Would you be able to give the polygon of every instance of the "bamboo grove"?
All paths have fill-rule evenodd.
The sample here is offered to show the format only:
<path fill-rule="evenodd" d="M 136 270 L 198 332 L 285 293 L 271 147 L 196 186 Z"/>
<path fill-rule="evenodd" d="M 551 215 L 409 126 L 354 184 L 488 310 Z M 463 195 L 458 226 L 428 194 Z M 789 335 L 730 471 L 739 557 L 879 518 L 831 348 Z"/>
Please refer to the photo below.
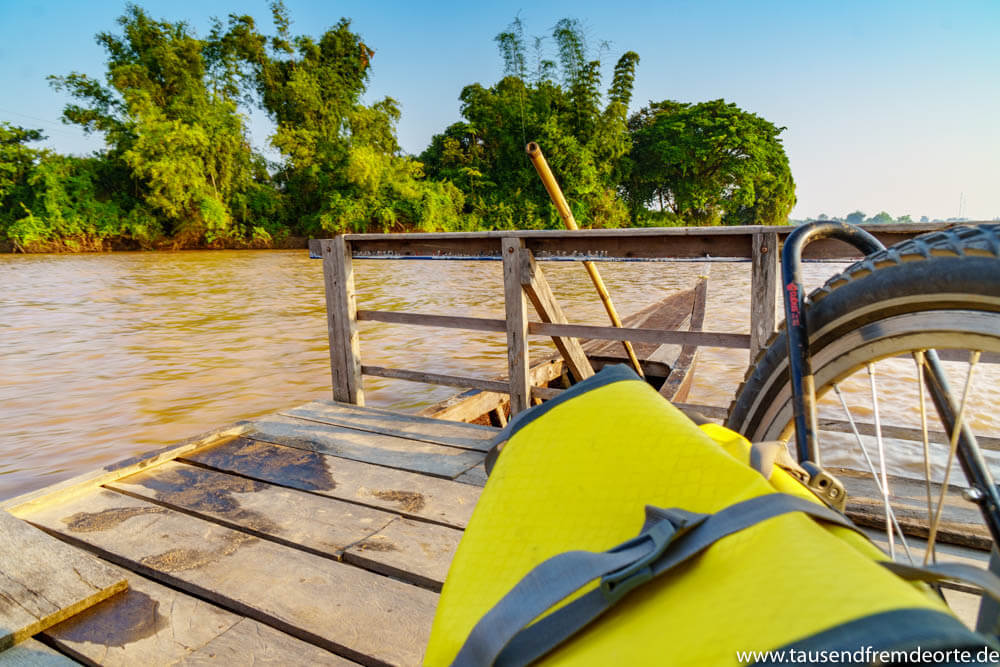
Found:
<path fill-rule="evenodd" d="M 214 21 L 208 36 L 198 37 L 187 24 L 156 20 L 134 4 L 118 20 L 119 31 L 96 35 L 106 54 L 106 71 L 99 77 L 77 72 L 49 77 L 53 87 L 70 98 L 62 119 L 104 138 L 105 148 L 89 156 L 69 156 L 33 147 L 42 131 L 0 122 L 0 247 L 25 251 L 177 247 L 273 247 L 295 242 L 296 238 L 352 231 L 440 231 L 559 227 L 559 220 L 523 151 L 527 140 L 540 142 L 579 219 L 588 227 L 695 224 L 783 224 L 794 203 L 794 185 L 780 137 L 783 129 L 721 100 L 693 105 L 664 99 L 628 116 L 639 56 L 631 50 L 618 57 L 608 88 L 602 88 L 601 65 L 578 22 L 564 18 L 545 38 L 527 38 L 519 19 L 496 37 L 506 76 L 493 85 L 469 84 L 459 94 L 462 118 L 434 136 L 421 156 L 403 154 L 394 131 L 402 110 L 390 97 L 367 105 L 362 102 L 375 54 L 344 18 L 318 38 L 291 34 L 289 14 L 280 2 L 272 4 L 273 24 L 265 35 L 248 15 Z M 270 160 L 249 143 L 248 110 L 261 109 L 273 123 Z"/>

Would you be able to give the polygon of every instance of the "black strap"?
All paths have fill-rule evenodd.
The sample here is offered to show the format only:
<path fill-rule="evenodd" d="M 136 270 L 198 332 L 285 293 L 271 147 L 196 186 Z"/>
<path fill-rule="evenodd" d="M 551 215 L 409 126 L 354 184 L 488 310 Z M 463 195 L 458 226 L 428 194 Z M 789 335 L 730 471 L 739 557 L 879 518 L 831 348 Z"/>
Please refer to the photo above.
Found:
<path fill-rule="evenodd" d="M 711 515 L 648 507 L 646 524 L 639 536 L 603 553 L 572 551 L 549 558 L 530 572 L 476 624 L 452 665 L 463 666 L 527 664 L 543 656 L 605 612 L 631 590 L 693 558 L 720 539 L 771 518 L 792 512 L 802 512 L 819 520 L 850 528 L 855 528 L 844 516 L 826 507 L 802 498 L 785 494 L 768 494 L 740 502 Z M 529 624 L 548 609 L 599 577 L 601 585 L 533 624 Z"/>

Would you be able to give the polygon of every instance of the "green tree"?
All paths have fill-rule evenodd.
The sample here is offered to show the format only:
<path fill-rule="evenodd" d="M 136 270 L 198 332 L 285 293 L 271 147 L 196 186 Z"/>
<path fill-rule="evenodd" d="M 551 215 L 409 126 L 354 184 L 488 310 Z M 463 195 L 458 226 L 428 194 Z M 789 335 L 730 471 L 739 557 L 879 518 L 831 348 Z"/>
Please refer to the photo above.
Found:
<path fill-rule="evenodd" d="M 845 219 L 847 223 L 852 224 L 860 224 L 865 221 L 866 214 L 859 210 L 857 210 L 847 215 Z"/>
<path fill-rule="evenodd" d="M 151 19 L 140 7 L 130 4 L 118 21 L 123 34 L 101 33 L 96 38 L 108 54 L 104 84 L 81 73 L 49 77 L 55 87 L 72 95 L 79 103 L 66 106 L 64 120 L 81 125 L 87 132 L 104 131 L 109 148 L 104 158 L 129 174 L 138 202 L 163 221 L 163 230 L 178 246 L 222 242 L 268 234 L 247 209 L 268 177 L 263 160 L 250 149 L 243 116 L 237 111 L 237 92 L 217 44 L 196 38 L 184 22 L 172 23 Z"/>
<path fill-rule="evenodd" d="M 452 182 L 466 194 L 466 210 L 488 228 L 560 227 L 561 223 L 524 150 L 528 141 L 538 141 L 580 224 L 598 227 L 616 227 L 627 223 L 627 213 L 616 194 L 619 162 L 629 148 L 625 124 L 638 56 L 628 51 L 618 59 L 606 97 L 601 94 L 600 60 L 591 57 L 579 23 L 565 18 L 556 25 L 551 36 L 556 49 L 556 59 L 546 58 L 541 39 L 535 39 L 535 68 L 529 69 L 529 56 L 522 24 L 517 20 L 495 37 L 507 75 L 489 88 L 477 83 L 466 86 L 460 94 L 462 119 L 434 137 L 421 159 L 431 177 Z"/>
<path fill-rule="evenodd" d="M 290 36 L 288 12 L 279 1 L 271 4 L 276 34 L 269 39 L 258 32 L 251 17 L 231 17 L 225 34 L 219 25 L 214 32 L 229 81 L 247 84 L 278 127 L 270 142 L 285 158 L 275 177 L 283 193 L 283 218 L 307 233 L 378 230 L 385 231 L 452 229 L 461 225 L 462 194 L 452 184 L 426 181 L 421 163 L 402 155 L 394 132 L 400 113 L 397 102 L 388 97 L 367 107 L 359 102 L 366 88 L 374 51 L 350 30 L 350 22 L 345 18 L 316 40 L 307 36 Z"/>
<path fill-rule="evenodd" d="M 885 211 L 882 211 L 872 217 L 867 219 L 865 222 L 870 223 L 881 224 L 890 223 L 894 221 L 893 217 Z"/>
<path fill-rule="evenodd" d="M 794 183 L 780 137 L 784 129 L 722 100 L 693 104 L 665 100 L 648 106 L 629 119 L 632 145 L 622 187 L 634 221 L 638 221 L 650 204 L 669 212 L 684 224 L 713 225 L 785 224 L 795 202 Z"/>

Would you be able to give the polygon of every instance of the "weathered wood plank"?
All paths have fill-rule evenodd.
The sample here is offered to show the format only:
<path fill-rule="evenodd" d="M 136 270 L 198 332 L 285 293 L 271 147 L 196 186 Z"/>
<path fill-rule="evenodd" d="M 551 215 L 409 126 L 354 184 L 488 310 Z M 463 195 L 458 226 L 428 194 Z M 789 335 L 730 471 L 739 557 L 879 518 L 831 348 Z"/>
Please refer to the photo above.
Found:
<path fill-rule="evenodd" d="M 217 664 L 315 664 L 348 665 L 354 663 L 274 629 L 133 573 L 128 573 L 131 588 L 121 595 L 105 601 L 45 631 L 45 637 L 60 649 L 82 661 L 107 667 L 128 667 L 132 665 L 199 664 L 205 656 L 215 656 Z"/>
<path fill-rule="evenodd" d="M 393 311 L 357 310 L 358 321 L 375 321 L 389 323 L 455 329 L 504 333 L 506 329 L 505 321 L 501 319 L 435 315 L 429 314 Z"/>
<path fill-rule="evenodd" d="M 401 369 L 364 365 L 362 371 L 364 375 L 395 379 L 462 388 L 472 388 L 495 392 L 505 392 L 509 390 L 509 384 L 505 382 L 465 376 L 459 376 Z"/>
<path fill-rule="evenodd" d="M 0 666 L 5 667 L 65 667 L 79 664 L 79 663 L 34 639 L 28 639 L 0 653 Z"/>
<path fill-rule="evenodd" d="M 697 413 L 711 420 L 721 423 L 727 419 L 728 415 L 728 410 L 722 407 L 699 404 L 679 403 L 674 403 L 675 406 L 683 411 Z"/>
<path fill-rule="evenodd" d="M 458 529 L 405 519 L 397 519 L 378 532 L 350 546 L 344 553 L 343 561 L 355 564 L 370 570 L 398 578 L 440 592 L 456 549 L 463 533 Z"/>
<path fill-rule="evenodd" d="M 752 239 L 755 234 L 774 233 L 783 238 L 795 228 L 790 226 L 734 226 L 727 227 L 637 228 L 568 231 L 564 230 L 525 230 L 497 232 L 397 234 L 352 234 L 347 236 L 355 256 L 377 257 L 448 256 L 499 257 L 501 239 L 508 238 L 521 239 L 537 258 L 582 256 L 609 258 L 685 258 L 723 257 L 750 258 L 752 250 Z M 914 223 L 903 225 L 862 225 L 886 245 L 929 231 L 947 228 L 954 223 Z M 806 258 L 854 258 L 859 253 L 845 244 L 828 240 L 823 240 L 809 245 Z"/>
<path fill-rule="evenodd" d="M 356 663 L 302 641 L 252 619 L 244 618 L 231 630 L 184 657 L 176 664 L 180 666 L 191 665 L 324 665 L 348 667 Z"/>
<path fill-rule="evenodd" d="M 751 278 L 751 302 L 750 325 L 751 334 L 749 363 L 753 364 L 762 350 L 766 347 L 775 329 L 776 323 L 775 309 L 780 257 L 778 235 L 774 232 L 755 234 L 753 238 Z"/>
<path fill-rule="evenodd" d="M 920 429 L 881 424 L 882 437 L 919 442 L 923 442 L 923 435 Z M 850 422 L 842 420 L 819 418 L 818 422 L 820 430 L 847 433 L 853 433 Z M 1000 438 L 976 434 L 976 440 L 980 448 L 990 450 L 1000 450 Z M 942 431 L 928 430 L 928 440 L 930 444 L 948 445 L 950 441 L 949 435 Z M 867 422 L 854 422 L 859 434 L 870 436 L 876 436 L 875 425 Z"/>
<path fill-rule="evenodd" d="M 303 552 L 107 490 L 103 490 L 58 506 L 32 513 L 31 521 L 68 539 L 85 544 L 106 559 L 257 620 L 350 659 L 367 663 L 419 664 L 428 637 L 437 597 L 430 591 L 342 563 Z"/>
<path fill-rule="evenodd" d="M 356 297 L 350 245 L 342 235 L 333 239 L 323 240 L 320 245 L 323 262 L 330 353 L 334 400 L 363 405 L 364 399 L 360 366 L 360 348 L 356 316 Z"/>
<path fill-rule="evenodd" d="M 250 428 L 245 421 L 187 439 L 180 443 L 111 464 L 97 471 L 92 471 L 50 486 L 7 500 L 0 504 L 0 508 L 18 516 L 51 502 L 58 502 L 92 490 L 100 485 L 111 482 L 139 471 L 173 459 L 201 448 L 232 439 L 246 432 Z"/>
<path fill-rule="evenodd" d="M 0 511 L 0 651 L 26 640 L 45 629 L 127 588 L 127 580 L 92 556 L 59 541 L 4 511 Z"/>
<path fill-rule="evenodd" d="M 387 510 L 393 513 L 461 528 L 466 526 L 480 493 L 479 489 L 460 483 L 303 450 L 242 438 L 197 452 L 184 460 L 251 478 Z"/>
<path fill-rule="evenodd" d="M 370 432 L 468 449 L 487 451 L 498 430 L 493 427 L 453 422 L 365 407 L 333 402 L 319 401 L 283 411 L 279 414 Z"/>
<path fill-rule="evenodd" d="M 455 479 L 456 482 L 482 487 L 486 484 L 488 477 L 483 465 L 479 465 L 467 471 Z"/>
<path fill-rule="evenodd" d="M 504 238 L 501 243 L 503 267 L 508 363 L 508 374 L 511 414 L 516 415 L 529 407 L 530 391 L 529 356 L 528 339 L 527 300 L 522 288 L 520 250 L 524 247 L 522 242 L 511 238 Z"/>
<path fill-rule="evenodd" d="M 270 416 L 251 421 L 252 429 L 247 435 L 256 439 L 360 461 L 449 478 L 453 478 L 483 460 L 484 453 L 377 434 L 360 432 L 353 429 L 311 422 L 283 416 Z"/>
<path fill-rule="evenodd" d="M 692 384 L 698 355 L 698 346 L 686 345 L 681 349 L 670 373 L 660 389 L 660 394 L 669 400 L 681 402 L 687 400 L 688 394 Z M 708 279 L 703 277 L 694 289 L 690 321 L 689 327 L 691 331 L 700 331 L 703 326 L 706 312 L 707 291 Z"/>
<path fill-rule="evenodd" d="M 543 273 L 528 250 L 521 248 L 520 255 L 521 259 L 520 276 L 522 287 L 535 309 L 542 322 L 564 324 L 568 322 Z M 594 371 L 577 338 L 554 336 L 552 340 L 576 381 L 581 381 L 593 375 Z"/>
<path fill-rule="evenodd" d="M 397 516 L 389 512 L 282 487 L 244 477 L 186 464 L 171 462 L 150 471 L 138 474 L 111 484 L 108 488 L 147 500 L 290 546 L 339 559 L 347 548 L 374 535 L 395 520 Z"/>
<path fill-rule="evenodd" d="M 653 344 L 657 347 L 663 344 L 686 344 L 725 348 L 749 349 L 750 336 L 746 334 L 694 331 L 674 331 L 654 329 L 605 327 L 601 326 L 566 324 L 530 323 L 529 333 L 553 336 L 570 336 L 589 339 L 597 339 L 621 341 L 625 340 L 636 342 Z"/>
<path fill-rule="evenodd" d="M 509 401 L 508 396 L 504 393 L 470 390 L 443 400 L 421 411 L 420 415 L 440 420 L 463 421 L 471 421 L 501 406 L 507 406 Z M 549 360 L 533 365 L 529 372 L 532 386 L 545 385 L 561 376 L 563 369 L 563 361 L 559 358 Z"/>
<path fill-rule="evenodd" d="M 950 486 L 947 493 L 937 538 L 939 542 L 989 550 L 992 541 L 977 507 L 963 498 L 958 487 Z M 830 472 L 843 482 L 847 493 L 847 515 L 860 525 L 881 528 L 885 526 L 884 502 L 870 473 L 833 467 Z M 928 536 L 928 523 L 925 482 L 918 480 L 889 476 L 890 500 L 898 522 L 906 534 L 924 538 Z M 932 484 L 932 496 L 936 505 L 940 490 L 940 484 Z"/>

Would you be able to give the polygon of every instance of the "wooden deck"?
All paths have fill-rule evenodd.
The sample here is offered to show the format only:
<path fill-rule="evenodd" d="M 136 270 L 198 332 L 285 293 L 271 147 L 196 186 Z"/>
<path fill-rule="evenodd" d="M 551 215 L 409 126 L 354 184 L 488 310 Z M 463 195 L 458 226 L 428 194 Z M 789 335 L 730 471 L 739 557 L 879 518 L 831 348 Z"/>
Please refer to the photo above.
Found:
<path fill-rule="evenodd" d="M 0 514 L 0 665 L 54 664 L 149 665 L 219 663 L 416 665 L 421 662 L 441 589 L 453 555 L 486 479 L 482 461 L 498 429 L 331 402 L 315 402 L 237 425 L 8 501 L 2 507 L 28 523 Z M 882 519 L 869 481 L 847 471 L 840 472 L 853 497 L 847 511 L 856 521 L 877 527 Z M 956 489 L 950 494 L 944 536 L 953 533 L 967 540 L 989 542 Z M 974 618 L 979 598 L 957 586 L 947 594 L 967 622 Z M 922 486 L 911 484 L 893 487 L 903 501 L 913 497 L 915 520 Z M 946 546 L 960 558 L 981 562 L 986 552 Z"/>
<path fill-rule="evenodd" d="M 453 553 L 486 479 L 482 463 L 496 429 L 329 402 L 316 402 L 249 422 L 4 503 L 11 513 L 81 551 L 97 556 L 111 574 L 128 580 L 129 588 L 53 626 L 0 655 L 0 663 L 32 664 L 31 659 L 54 659 L 51 650 L 85 663 L 124 665 L 217 662 L 223 664 L 420 664 L 440 591 Z M 18 560 L 6 538 L 0 548 L 8 559 Z M 0 625 L 9 625 L 4 605 L 0 603 Z"/>

